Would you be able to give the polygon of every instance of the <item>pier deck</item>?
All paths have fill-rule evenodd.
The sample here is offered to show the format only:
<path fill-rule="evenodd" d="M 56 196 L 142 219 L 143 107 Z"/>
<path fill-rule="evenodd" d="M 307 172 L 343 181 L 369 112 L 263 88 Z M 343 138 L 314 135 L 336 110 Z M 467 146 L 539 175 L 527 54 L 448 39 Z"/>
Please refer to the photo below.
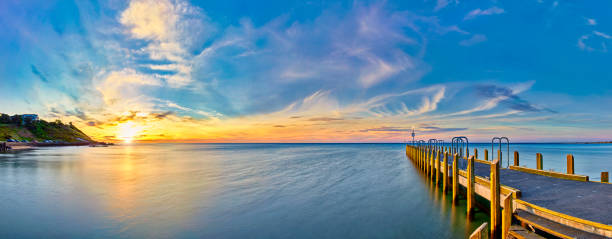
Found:
<path fill-rule="evenodd" d="M 555 211 L 572 216 L 608 225 L 612 225 L 612 185 L 598 182 L 584 182 L 550 177 L 508 169 L 500 169 L 500 184 L 508 186 L 517 189 L 521 191 L 521 200 Z M 475 175 L 488 179 L 490 174 L 490 166 L 479 162 L 475 162 Z M 463 165 L 467 165 L 467 160 L 461 158 L 461 160 Z"/>
<path fill-rule="evenodd" d="M 561 238 L 612 238 L 612 189 L 612 185 L 606 182 L 590 182 L 586 176 L 573 174 L 573 156 L 568 155 L 568 174 L 562 173 L 518 167 L 518 153 L 515 153 L 515 165 L 508 168 L 499 168 L 499 160 L 494 162 L 476 159 L 472 156 L 469 161 L 466 157 L 457 156 L 457 163 L 453 163 L 453 157 L 447 154 L 447 165 L 444 164 L 443 148 L 438 148 L 438 155 L 433 148 L 407 146 L 407 155 L 424 174 L 438 185 L 442 183 L 446 190 L 452 190 L 454 200 L 458 184 L 464 188 L 463 193 L 468 202 L 468 217 L 474 209 L 474 196 L 478 195 L 490 202 L 499 200 L 498 208 L 504 208 L 504 215 L 500 216 L 500 210 L 491 204 L 491 238 L 498 238 L 501 230 L 502 237 L 512 238 L 513 232 L 517 227 L 516 222 L 524 226 L 530 225 L 546 234 L 545 237 L 553 236 Z M 473 163 L 473 170 L 468 169 L 469 162 Z M 452 170 L 453 165 L 457 165 L 457 170 Z M 506 214 L 506 208 L 512 209 Z M 497 169 L 491 174 L 493 168 Z"/>

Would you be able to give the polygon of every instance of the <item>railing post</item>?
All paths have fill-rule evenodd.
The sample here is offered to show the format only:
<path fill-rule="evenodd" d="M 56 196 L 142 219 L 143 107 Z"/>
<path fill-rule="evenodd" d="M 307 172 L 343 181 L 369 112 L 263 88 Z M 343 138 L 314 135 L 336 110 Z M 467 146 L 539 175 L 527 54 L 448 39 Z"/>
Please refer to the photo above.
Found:
<path fill-rule="evenodd" d="M 609 183 L 609 172 L 601 172 L 601 182 Z"/>
<path fill-rule="evenodd" d="M 519 153 L 518 151 L 514 151 L 514 164 L 512 165 L 516 166 L 519 166 Z"/>
<path fill-rule="evenodd" d="M 474 172 L 474 156 L 472 156 L 468 158 L 467 172 L 467 214 L 469 218 L 473 218 L 474 205 L 475 201 L 474 196 L 475 179 Z"/>
<path fill-rule="evenodd" d="M 458 190 L 458 171 L 457 167 L 458 163 L 458 155 L 456 152 L 453 157 L 452 170 L 452 200 L 453 202 L 457 202 Z"/>
<path fill-rule="evenodd" d="M 541 153 L 537 153 L 536 155 L 537 165 L 536 165 L 538 170 L 543 170 L 543 157 Z"/>
<path fill-rule="evenodd" d="M 478 159 L 478 152 L 477 148 L 474 148 L 474 155 L 475 159 Z"/>
<path fill-rule="evenodd" d="M 488 158 L 488 150 L 486 149 L 484 149 L 484 159 L 485 161 L 489 161 Z"/>
<path fill-rule="evenodd" d="M 491 216 L 490 214 L 491 224 L 491 238 L 500 238 L 499 234 L 500 234 L 501 215 L 500 208 L 500 187 L 499 174 L 500 162 L 499 158 L 491 163 L 490 174 L 490 194 L 491 192 L 490 201 L 490 210 Z M 501 151 L 498 151 L 498 155 L 501 155 Z"/>
<path fill-rule="evenodd" d="M 448 177 L 449 179 L 448 171 L 449 173 L 448 166 L 448 152 L 445 152 L 444 155 L 444 163 L 443 180 L 443 190 L 442 188 L 443 193 L 446 193 L 447 191 Z"/>
<path fill-rule="evenodd" d="M 574 156 L 572 154 L 568 154 L 567 157 L 567 174 L 574 174 Z"/>

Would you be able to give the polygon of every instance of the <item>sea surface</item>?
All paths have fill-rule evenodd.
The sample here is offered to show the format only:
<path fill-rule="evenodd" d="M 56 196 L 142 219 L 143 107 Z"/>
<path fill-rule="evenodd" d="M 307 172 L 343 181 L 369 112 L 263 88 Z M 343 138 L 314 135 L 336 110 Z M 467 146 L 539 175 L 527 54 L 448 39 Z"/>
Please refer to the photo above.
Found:
<path fill-rule="evenodd" d="M 488 220 L 487 215 L 479 213 L 470 221 L 466 220 L 465 205 L 451 206 L 448 196 L 442 194 L 422 176 L 406 158 L 404 144 L 133 144 L 103 148 L 73 147 L 42 148 L 17 154 L 0 154 L 0 238 L 270 238 L 464 238 L 483 222 Z M 544 154 L 544 168 L 565 171 L 565 153 L 575 153 L 576 173 L 589 175 L 593 179 L 599 179 L 599 172 L 612 170 L 612 145 L 526 144 L 510 145 L 510 151 L 521 151 L 521 165 L 535 167 L 535 152 Z M 489 148 L 491 144 L 482 144 L 479 150 Z"/>

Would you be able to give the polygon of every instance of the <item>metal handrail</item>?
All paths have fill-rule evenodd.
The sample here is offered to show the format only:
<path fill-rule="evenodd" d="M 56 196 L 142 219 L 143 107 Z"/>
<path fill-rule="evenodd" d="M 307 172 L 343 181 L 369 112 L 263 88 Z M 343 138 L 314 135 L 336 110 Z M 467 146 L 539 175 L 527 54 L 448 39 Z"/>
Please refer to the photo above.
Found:
<path fill-rule="evenodd" d="M 509 166 L 510 161 L 509 154 L 509 139 L 506 137 L 493 137 L 491 143 L 491 151 L 492 155 L 495 151 L 494 150 L 495 141 L 496 139 L 498 143 L 499 141 L 499 150 L 503 152 L 501 146 L 502 148 L 502 140 L 506 140 L 507 148 L 507 164 L 506 168 L 510 167 Z M 494 161 L 494 156 L 492 156 L 492 161 Z M 500 157 L 500 161 L 502 161 L 503 163 L 503 161 Z M 501 153 L 499 156 L 501 157 Z"/>

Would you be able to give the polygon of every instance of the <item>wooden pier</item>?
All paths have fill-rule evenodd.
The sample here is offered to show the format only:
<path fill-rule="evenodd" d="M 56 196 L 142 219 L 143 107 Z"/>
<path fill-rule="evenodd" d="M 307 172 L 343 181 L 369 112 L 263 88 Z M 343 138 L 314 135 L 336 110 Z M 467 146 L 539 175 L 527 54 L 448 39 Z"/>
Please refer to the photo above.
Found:
<path fill-rule="evenodd" d="M 461 200 L 465 200 L 467 205 L 467 214 L 469 218 L 478 210 L 490 214 L 490 221 L 477 229 L 469 238 L 612 238 L 612 186 L 608 181 L 608 172 L 602 172 L 601 182 L 589 181 L 588 176 L 574 174 L 574 156 L 567 155 L 567 173 L 544 171 L 542 166 L 544 162 L 542 154 L 537 154 L 537 170 L 519 166 L 519 152 L 514 152 L 513 165 L 503 169 L 501 163 L 502 153 L 498 150 L 495 160 L 488 161 L 488 151 L 484 152 L 484 160 L 478 159 L 478 153 L 475 149 L 473 156 L 461 150 L 454 150 L 440 146 L 416 146 L 406 145 L 406 155 L 437 187 L 441 187 L 443 193 L 452 193 L 452 202 L 457 204 Z M 490 205 L 474 206 L 479 202 L 486 202 Z M 450 151 L 457 152 L 452 155 Z"/>

